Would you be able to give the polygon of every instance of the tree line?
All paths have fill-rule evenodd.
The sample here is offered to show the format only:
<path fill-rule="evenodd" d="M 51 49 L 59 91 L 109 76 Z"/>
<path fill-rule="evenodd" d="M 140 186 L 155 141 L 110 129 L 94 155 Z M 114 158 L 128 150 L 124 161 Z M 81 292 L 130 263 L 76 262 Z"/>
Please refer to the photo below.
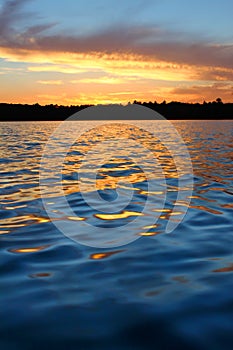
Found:
<path fill-rule="evenodd" d="M 220 97 L 215 100 L 216 101 L 199 103 L 186 103 L 173 101 L 168 103 L 164 100 L 162 103 L 152 102 L 141 102 L 136 100 L 132 103 L 137 104 L 153 109 L 168 119 L 218 119 L 220 120 L 225 119 L 233 119 L 233 103 L 223 103 Z M 32 105 L 26 104 L 18 104 L 0 103 L 0 121 L 31 121 L 64 120 L 66 119 L 75 113 L 83 109 L 94 105 L 76 105 L 66 106 L 54 104 L 46 105 L 41 105 L 37 103 Z"/>

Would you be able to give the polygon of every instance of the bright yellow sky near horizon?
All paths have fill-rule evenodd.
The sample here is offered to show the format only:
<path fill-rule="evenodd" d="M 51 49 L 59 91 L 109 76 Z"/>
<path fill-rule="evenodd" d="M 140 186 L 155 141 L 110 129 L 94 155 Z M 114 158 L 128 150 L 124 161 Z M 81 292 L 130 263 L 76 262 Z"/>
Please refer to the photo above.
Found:
<path fill-rule="evenodd" d="M 220 96 L 226 103 L 232 101 L 232 93 L 225 81 L 221 78 L 221 74 L 231 73 L 230 69 L 219 67 L 209 68 L 205 66 L 181 65 L 174 62 L 170 62 L 151 60 L 146 57 L 127 54 L 123 55 L 115 54 L 101 56 L 96 53 L 86 54 L 76 54 L 51 52 L 46 54 L 39 52 L 30 52 L 16 53 L 1 49 L 0 54 L 7 62 L 16 64 L 24 63 L 25 67 L 9 68 L 4 69 L 0 77 L 3 82 L 1 94 L 2 102 L 17 103 L 63 104 L 63 105 L 96 103 L 126 103 L 133 100 L 162 102 L 163 100 L 172 101 L 196 102 L 211 101 Z M 210 82 L 204 80 L 211 74 L 215 74 L 215 82 Z"/>

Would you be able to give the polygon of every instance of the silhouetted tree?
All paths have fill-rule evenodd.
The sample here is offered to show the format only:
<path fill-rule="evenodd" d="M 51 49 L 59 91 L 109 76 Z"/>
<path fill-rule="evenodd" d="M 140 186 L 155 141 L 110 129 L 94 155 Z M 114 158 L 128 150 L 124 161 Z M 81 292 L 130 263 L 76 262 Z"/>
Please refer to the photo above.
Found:
<path fill-rule="evenodd" d="M 135 100 L 134 103 L 141 104 L 156 111 L 168 119 L 233 119 L 233 103 L 223 103 L 221 98 L 217 98 L 214 102 L 203 102 L 203 104 L 197 103 L 185 103 L 174 101 L 167 103 L 164 100 L 162 103 L 152 102 L 139 102 Z M 92 105 L 89 105 L 65 106 L 54 104 L 43 106 L 37 103 L 30 105 L 0 103 L 0 121 L 22 121 L 26 120 L 30 121 L 37 120 L 64 120 L 75 113 Z"/>

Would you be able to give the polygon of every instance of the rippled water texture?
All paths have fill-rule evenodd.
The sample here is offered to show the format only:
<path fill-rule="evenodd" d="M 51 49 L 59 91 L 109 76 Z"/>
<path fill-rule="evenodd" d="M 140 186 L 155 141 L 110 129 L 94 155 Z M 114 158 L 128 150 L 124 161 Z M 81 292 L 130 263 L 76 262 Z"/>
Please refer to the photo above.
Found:
<path fill-rule="evenodd" d="M 187 210 L 187 202 L 179 202 L 179 209 L 175 208 L 179 177 L 185 175 L 178 172 L 169 151 L 152 136 L 161 121 L 149 121 L 140 123 L 140 128 L 125 129 L 119 124 L 98 128 L 98 122 L 88 122 L 90 126 L 95 126 L 98 130 L 88 132 L 70 148 L 63 169 L 63 190 L 75 216 L 65 217 L 60 203 L 55 180 L 49 189 L 39 187 L 40 161 L 46 141 L 59 123 L 55 122 L 15 123 L 1 123 L 0 158 L 1 163 L 0 196 L 1 284 L 0 292 L 1 304 L 0 345 L 3 350 L 15 350 L 40 348 L 49 349 L 210 349 L 233 349 L 233 254 L 232 209 L 233 181 L 232 162 L 233 121 L 176 121 L 174 124 L 188 147 L 193 165 L 194 189 L 186 216 L 182 223 L 171 233 L 164 233 L 167 222 Z M 81 194 L 77 173 L 85 153 L 100 141 L 116 139 L 123 133 L 128 137 L 140 142 L 152 150 L 162 167 L 166 180 L 155 193 L 148 193 L 148 185 L 141 166 L 152 167 L 144 158 L 139 165 L 127 158 L 125 147 L 100 168 L 96 185 L 101 197 L 110 204 L 115 197 L 119 180 L 131 184 L 132 202 L 124 209 L 111 214 L 93 209 L 86 204 Z M 110 230 L 126 224 L 141 214 L 144 201 L 149 194 L 159 206 L 154 209 L 155 215 L 159 212 L 159 220 L 148 227 L 141 227 L 137 234 L 139 238 L 135 242 L 114 248 L 99 249 L 79 244 L 64 236 L 51 221 L 42 204 L 41 191 L 50 206 L 55 204 L 54 219 L 58 221 L 85 222 Z M 160 175 L 158 166 L 154 172 L 154 181 L 158 180 Z M 72 122 L 75 127 L 83 128 L 84 122 Z M 167 190 L 165 203 L 162 208 L 162 200 Z M 145 126 L 151 133 L 141 131 Z"/>

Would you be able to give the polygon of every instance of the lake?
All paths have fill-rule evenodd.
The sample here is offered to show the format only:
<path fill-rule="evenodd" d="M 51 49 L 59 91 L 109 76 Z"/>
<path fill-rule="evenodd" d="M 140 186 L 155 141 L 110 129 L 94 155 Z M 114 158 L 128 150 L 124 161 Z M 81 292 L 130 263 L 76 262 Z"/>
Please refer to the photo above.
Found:
<path fill-rule="evenodd" d="M 71 122 L 72 130 L 96 127 L 81 136 L 79 140 L 70 147 L 62 168 L 62 184 L 63 194 L 73 211 L 69 216 L 64 208 L 56 172 L 59 150 L 55 148 L 50 167 L 46 169 L 45 182 L 40 183 L 40 162 L 47 141 L 60 122 L 1 122 L 0 159 L 1 163 L 0 192 L 1 285 L 0 302 L 0 347 L 5 350 L 57 349 L 104 349 L 108 350 L 129 349 L 232 349 L 233 343 L 233 219 L 232 214 L 233 177 L 232 164 L 233 121 L 172 121 L 188 148 L 193 169 L 193 193 L 188 192 L 184 177 L 190 174 L 181 155 L 180 160 L 184 166 L 178 171 L 171 152 L 154 137 L 154 132 L 160 130 L 162 140 L 166 133 L 160 121 L 140 121 L 137 127 L 125 127 L 120 123 L 100 127 L 98 122 Z M 84 162 L 101 165 L 96 180 L 96 189 L 104 204 L 99 208 L 86 203 L 85 197 L 93 187 L 92 168 L 82 170 L 84 184 L 81 189 L 77 173 L 85 154 L 95 146 L 101 147 Z M 133 139 L 131 154 L 139 159 L 139 164 L 127 155 L 128 147 L 122 141 L 110 158 L 103 159 L 106 138 L 114 147 L 113 140 L 119 140 L 122 135 L 127 139 Z M 150 149 L 159 162 L 156 166 L 135 147 L 138 142 Z M 152 199 L 153 212 L 157 222 L 149 221 L 150 215 L 142 214 L 143 207 L 148 197 Z M 116 189 L 120 180 L 121 200 L 115 207 L 115 213 L 108 210 L 117 197 Z M 176 227 L 172 232 L 166 232 L 166 226 L 170 219 Z M 55 141 L 62 146 L 68 134 L 64 128 L 63 139 Z M 72 227 L 67 234 L 58 230 L 62 223 L 65 230 Z M 136 218 L 143 220 L 131 227 L 127 228 Z M 145 178 L 144 169 L 150 171 L 150 180 Z M 149 191 L 149 182 L 153 183 L 155 191 Z M 96 198 L 89 197 L 92 203 L 98 204 Z M 131 194 L 130 201 L 126 201 L 125 194 Z M 176 204 L 178 192 L 183 196 Z"/>

